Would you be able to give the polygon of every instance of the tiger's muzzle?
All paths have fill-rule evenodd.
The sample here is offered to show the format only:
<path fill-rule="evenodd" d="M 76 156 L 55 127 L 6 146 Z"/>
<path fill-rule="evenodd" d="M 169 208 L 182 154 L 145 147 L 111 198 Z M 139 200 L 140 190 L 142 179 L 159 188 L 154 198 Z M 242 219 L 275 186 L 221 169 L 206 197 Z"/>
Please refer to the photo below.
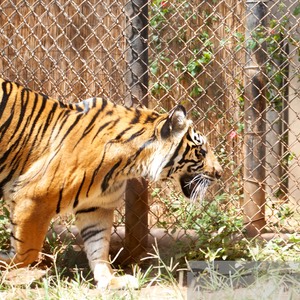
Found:
<path fill-rule="evenodd" d="M 215 170 L 213 174 L 202 173 L 198 174 L 186 174 L 180 177 L 180 184 L 183 194 L 189 199 L 195 200 L 199 198 L 200 200 L 204 197 L 207 190 L 210 185 L 215 181 L 221 177 L 221 172 Z"/>

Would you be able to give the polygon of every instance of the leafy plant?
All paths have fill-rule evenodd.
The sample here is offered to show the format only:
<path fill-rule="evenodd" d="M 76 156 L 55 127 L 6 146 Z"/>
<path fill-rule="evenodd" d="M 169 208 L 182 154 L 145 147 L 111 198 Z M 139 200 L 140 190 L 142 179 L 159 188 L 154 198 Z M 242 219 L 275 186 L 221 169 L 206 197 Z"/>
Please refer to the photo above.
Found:
<path fill-rule="evenodd" d="M 249 252 L 249 256 L 252 260 L 259 261 L 288 261 L 286 262 L 295 261 L 300 261 L 299 253 L 300 249 L 300 236 L 296 234 L 291 234 L 293 235 L 288 236 L 288 239 L 279 238 L 275 238 L 269 241 L 263 242 L 256 241 L 249 244 L 248 248 Z"/>
<path fill-rule="evenodd" d="M 300 14 L 300 4 L 298 4 L 294 10 L 293 12 L 294 16 L 296 16 Z"/>
<path fill-rule="evenodd" d="M 1 209 L 0 214 L 0 249 L 5 250 L 9 248 L 10 229 L 9 228 L 10 224 L 9 219 L 10 214 L 8 209 L 6 205 L 5 204 L 3 199 L 0 199 L 0 205 Z"/>
<path fill-rule="evenodd" d="M 191 40 L 187 39 L 189 28 L 195 26 L 197 18 L 195 14 L 191 8 L 191 4 L 187 1 L 183 0 L 178 1 L 176 9 L 172 2 L 160 0 L 156 0 L 151 2 L 149 13 L 149 22 L 152 33 L 150 36 L 150 48 L 154 53 L 150 58 L 150 71 L 153 76 L 150 77 L 150 87 L 152 95 L 158 97 L 171 92 L 174 81 L 189 85 L 187 92 L 190 97 L 196 98 L 203 94 L 204 89 L 199 82 L 199 75 L 203 73 L 204 67 L 212 61 L 213 57 L 213 44 L 210 36 L 203 28 L 203 31 L 198 31 L 197 36 Z M 178 55 L 176 60 L 174 60 L 174 52 L 172 44 L 183 44 L 185 50 Z"/>
<path fill-rule="evenodd" d="M 164 228 L 168 229 L 172 228 L 172 232 L 177 229 L 194 230 L 198 236 L 198 240 L 194 248 L 190 250 L 187 255 L 188 259 L 209 260 L 218 258 L 225 259 L 235 259 L 247 256 L 247 250 L 245 240 L 239 242 L 234 241 L 234 237 L 241 234 L 243 230 L 243 221 L 242 217 L 238 215 L 237 209 L 227 207 L 228 199 L 228 194 L 223 194 L 218 196 L 212 202 L 203 202 L 200 206 L 194 203 L 189 203 L 181 196 L 177 196 L 173 195 L 174 198 L 169 200 L 161 197 L 160 199 L 168 209 L 164 215 L 164 221 L 160 221 L 159 225 Z M 151 196 L 158 196 L 158 189 Z"/>

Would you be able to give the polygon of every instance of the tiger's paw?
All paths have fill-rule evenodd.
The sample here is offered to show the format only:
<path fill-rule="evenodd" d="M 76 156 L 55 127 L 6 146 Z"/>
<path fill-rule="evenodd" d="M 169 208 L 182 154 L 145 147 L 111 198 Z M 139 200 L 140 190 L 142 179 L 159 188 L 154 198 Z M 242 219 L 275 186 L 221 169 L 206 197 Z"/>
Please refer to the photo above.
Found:
<path fill-rule="evenodd" d="M 139 282 L 137 278 L 131 275 L 119 275 L 111 268 L 110 264 L 106 263 L 99 263 L 95 265 L 94 270 L 94 278 L 97 283 L 97 288 L 102 290 L 119 289 L 138 289 L 139 287 Z"/>
<path fill-rule="evenodd" d="M 125 275 L 119 276 L 111 275 L 108 279 L 108 277 L 99 278 L 97 285 L 97 289 L 102 289 L 100 290 L 109 289 L 115 290 L 130 289 L 139 289 L 139 283 L 137 278 L 131 275 Z"/>

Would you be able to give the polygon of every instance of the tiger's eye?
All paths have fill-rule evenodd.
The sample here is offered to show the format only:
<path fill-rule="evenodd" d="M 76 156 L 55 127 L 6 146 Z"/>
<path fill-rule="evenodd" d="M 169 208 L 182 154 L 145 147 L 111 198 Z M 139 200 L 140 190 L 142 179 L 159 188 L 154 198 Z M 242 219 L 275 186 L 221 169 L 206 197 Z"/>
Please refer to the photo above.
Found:
<path fill-rule="evenodd" d="M 200 152 L 203 157 L 205 157 L 207 153 L 208 152 L 203 149 L 201 149 Z"/>

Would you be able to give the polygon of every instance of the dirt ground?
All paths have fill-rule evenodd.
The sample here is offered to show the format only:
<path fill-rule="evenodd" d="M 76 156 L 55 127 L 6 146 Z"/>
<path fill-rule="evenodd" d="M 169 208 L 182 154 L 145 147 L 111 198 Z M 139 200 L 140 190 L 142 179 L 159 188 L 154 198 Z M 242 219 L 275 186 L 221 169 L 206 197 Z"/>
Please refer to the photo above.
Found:
<path fill-rule="evenodd" d="M 157 283 L 153 285 L 145 287 L 139 290 L 107 291 L 100 291 L 96 289 L 90 289 L 86 287 L 81 287 L 77 290 L 72 287 L 71 295 L 73 299 L 81 300 L 86 299 L 90 300 L 97 299 L 122 299 L 161 300 L 170 299 L 175 300 L 179 299 L 190 300 L 235 300 L 253 300 L 283 300 L 287 299 L 292 300 L 300 300 L 300 294 L 294 290 L 284 286 L 279 288 L 272 282 L 268 282 L 262 286 L 253 286 L 249 288 L 226 289 L 213 292 L 209 292 L 202 290 L 192 291 L 186 287 L 178 285 L 173 286 L 164 284 Z M 44 299 L 70 299 L 67 295 L 70 291 L 65 290 L 62 294 L 67 296 L 57 297 L 59 294 L 52 296 L 47 293 L 47 289 L 31 284 L 36 280 L 43 280 L 47 271 L 36 269 L 31 270 L 25 269 L 16 269 L 6 273 L 2 277 L 2 282 L 5 280 L 9 287 L 7 290 L 0 291 L 0 300 L 22 300 L 33 299 L 37 300 Z"/>

